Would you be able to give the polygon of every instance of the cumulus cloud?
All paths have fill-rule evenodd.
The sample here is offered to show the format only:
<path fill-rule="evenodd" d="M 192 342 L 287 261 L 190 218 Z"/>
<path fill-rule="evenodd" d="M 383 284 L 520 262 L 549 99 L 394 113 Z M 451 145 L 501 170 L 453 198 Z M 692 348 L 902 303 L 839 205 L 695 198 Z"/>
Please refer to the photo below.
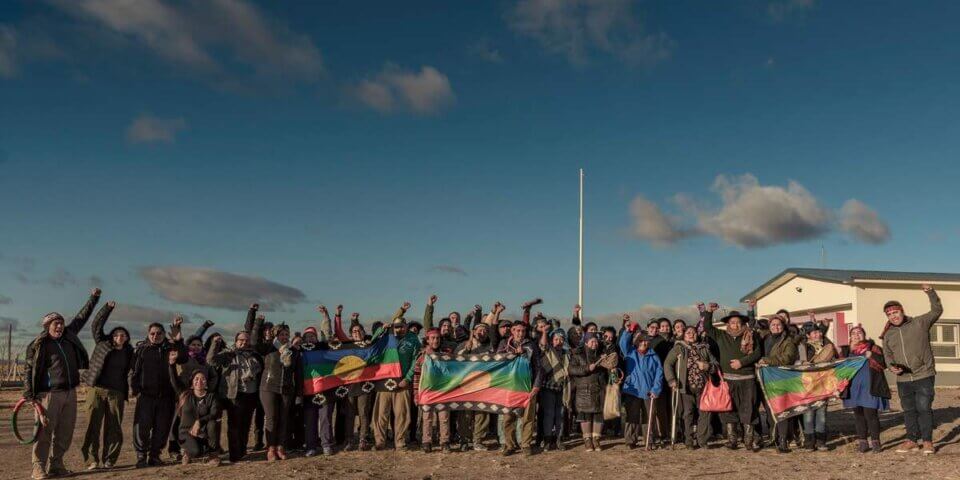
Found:
<path fill-rule="evenodd" d="M 456 99 L 447 76 L 430 66 L 422 66 L 419 72 L 406 70 L 392 64 L 387 64 L 375 77 L 363 80 L 352 88 L 353 94 L 362 104 L 381 113 L 390 113 L 401 110 L 423 115 L 437 114 L 440 110 L 453 104 Z"/>
<path fill-rule="evenodd" d="M 293 304 L 303 302 L 306 298 L 303 292 L 295 288 L 270 281 L 260 277 L 241 275 L 209 269 L 183 266 L 149 266 L 140 268 L 138 273 L 150 286 L 153 290 L 163 298 L 174 302 L 233 310 L 245 310 L 253 303 L 260 303 L 261 310 L 270 311 L 281 309 Z"/>
<path fill-rule="evenodd" d="M 452 274 L 462 276 L 467 276 L 467 272 L 460 267 L 452 265 L 435 265 L 428 270 L 431 272 Z"/>
<path fill-rule="evenodd" d="M 511 29 L 520 34 L 534 39 L 549 52 L 565 56 L 572 65 L 583 66 L 588 64 L 592 55 L 598 53 L 612 55 L 630 66 L 650 66 L 670 57 L 677 43 L 664 33 L 648 33 L 633 8 L 634 0 L 520 0 L 507 15 L 507 21 Z"/>
<path fill-rule="evenodd" d="M 131 46 L 138 46 L 179 67 L 224 81 L 251 71 L 261 77 L 310 81 L 323 74 L 323 62 L 319 51 L 308 36 L 294 32 L 277 20 L 267 16 L 251 3 L 244 0 L 214 0 L 202 2 L 178 2 L 162 0 L 53 0 L 52 4 L 83 22 L 91 23 Z"/>
<path fill-rule="evenodd" d="M 664 214 L 657 205 L 638 194 L 630 203 L 630 213 L 633 220 L 631 232 L 635 237 L 646 240 L 657 246 L 663 246 L 670 245 L 694 233 L 682 227 L 677 218 Z"/>
<path fill-rule="evenodd" d="M 872 244 L 882 244 L 889 240 L 891 235 L 889 227 L 878 215 L 875 211 L 857 199 L 849 199 L 840 210 L 841 218 L 840 229 L 862 242 Z"/>
<path fill-rule="evenodd" d="M 775 22 L 780 22 L 797 15 L 801 15 L 815 7 L 815 0 L 779 0 L 767 4 L 767 14 L 769 18 Z"/>
<path fill-rule="evenodd" d="M 126 129 L 126 138 L 129 143 L 174 143 L 177 132 L 186 128 L 186 121 L 182 118 L 162 118 L 147 114 L 142 114 L 136 118 L 132 122 Z"/>
<path fill-rule="evenodd" d="M 0 25 L 0 78 L 11 78 L 16 75 L 18 71 L 17 64 L 17 32 L 12 27 L 5 25 Z"/>
<path fill-rule="evenodd" d="M 688 228 L 681 227 L 681 219 L 667 216 L 659 207 L 641 196 L 636 197 L 630 205 L 632 222 L 631 231 L 634 237 L 649 241 L 656 245 L 669 245 L 690 236 L 705 235 L 716 237 L 729 244 L 744 248 L 759 248 L 814 239 L 836 230 L 850 234 L 854 239 L 868 243 L 881 243 L 889 237 L 889 231 L 875 213 L 860 202 L 845 206 L 840 213 L 843 219 L 838 226 L 836 220 L 837 214 L 823 205 L 807 190 L 797 182 L 789 181 L 786 186 L 761 185 L 756 177 L 747 173 L 738 177 L 720 175 L 715 180 L 712 190 L 719 198 L 719 207 L 706 207 L 698 204 L 694 198 L 679 194 L 673 199 L 681 211 L 696 225 Z"/>

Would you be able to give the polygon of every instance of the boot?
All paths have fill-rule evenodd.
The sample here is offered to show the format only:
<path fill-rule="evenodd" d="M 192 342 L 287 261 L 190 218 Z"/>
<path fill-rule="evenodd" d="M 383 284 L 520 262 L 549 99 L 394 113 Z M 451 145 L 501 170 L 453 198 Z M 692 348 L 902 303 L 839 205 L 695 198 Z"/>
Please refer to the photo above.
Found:
<path fill-rule="evenodd" d="M 756 441 L 754 429 L 753 425 L 747 424 L 749 425 L 744 425 L 744 442 L 745 448 L 753 452 L 758 452 L 759 450 Z"/>
<path fill-rule="evenodd" d="M 593 447 L 595 452 L 599 452 L 603 450 L 602 449 L 600 441 L 600 437 L 599 435 L 592 437 L 593 443 Z"/>
<path fill-rule="evenodd" d="M 593 442 L 591 437 L 584 437 L 584 445 L 585 451 L 589 452 L 593 452 L 594 450 Z"/>
<path fill-rule="evenodd" d="M 870 447 L 868 441 L 863 439 L 859 439 L 861 440 L 858 440 L 858 449 L 859 453 L 867 453 L 870 451 Z"/>
<path fill-rule="evenodd" d="M 424 453 L 428 453 L 428 454 L 432 452 L 432 447 L 430 443 L 423 443 L 422 445 L 422 449 Z"/>
<path fill-rule="evenodd" d="M 220 456 L 216 453 L 212 453 L 208 455 L 205 463 L 210 466 L 215 467 L 220 466 L 221 462 Z"/>
<path fill-rule="evenodd" d="M 183 452 L 181 456 L 181 461 L 182 465 L 188 465 L 190 462 L 191 458 L 189 454 L 185 452 Z"/>
<path fill-rule="evenodd" d="M 729 422 L 726 426 L 727 444 L 726 443 L 727 448 L 733 450 L 737 449 L 737 432 L 736 425 Z"/>
<path fill-rule="evenodd" d="M 827 451 L 826 442 L 826 433 L 814 433 L 815 450 L 820 451 Z"/>
<path fill-rule="evenodd" d="M 790 453 L 789 447 L 789 443 L 788 439 L 784 436 L 785 437 L 779 437 L 776 439 L 777 445 L 777 451 L 780 453 Z"/>
<path fill-rule="evenodd" d="M 814 434 L 810 434 L 804 433 L 804 447 L 809 451 L 816 451 L 816 443 L 815 439 Z"/>
<path fill-rule="evenodd" d="M 268 446 L 267 448 L 266 461 L 269 462 L 275 462 L 277 459 L 276 452 L 276 448 L 272 446 Z"/>
<path fill-rule="evenodd" d="M 555 441 L 555 446 L 556 450 L 561 451 L 567 450 L 566 449 L 562 437 L 558 436 Z"/>
<path fill-rule="evenodd" d="M 881 453 L 882 449 L 882 446 L 880 441 L 878 437 L 877 439 L 870 439 L 869 441 L 870 447 L 873 453 L 877 454 Z"/>
<path fill-rule="evenodd" d="M 276 450 L 276 455 L 279 460 L 286 460 L 287 458 L 286 451 L 284 446 L 277 446 L 275 452 Z"/>

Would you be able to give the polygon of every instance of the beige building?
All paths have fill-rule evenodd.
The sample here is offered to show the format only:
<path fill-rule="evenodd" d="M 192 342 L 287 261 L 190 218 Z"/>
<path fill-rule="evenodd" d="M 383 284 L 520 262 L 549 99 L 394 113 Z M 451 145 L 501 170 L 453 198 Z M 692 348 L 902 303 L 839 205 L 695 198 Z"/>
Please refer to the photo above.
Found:
<path fill-rule="evenodd" d="M 838 345 L 846 345 L 849 329 L 861 323 L 870 338 L 877 340 L 886 322 L 882 307 L 889 299 L 902 302 L 906 315 L 914 317 L 930 310 L 929 300 L 919 287 L 926 282 L 936 289 L 941 299 L 944 311 L 940 319 L 931 330 L 930 335 L 937 366 L 937 385 L 960 386 L 960 288 L 960 274 L 788 268 L 745 296 L 740 300 L 757 299 L 757 316 L 771 316 L 781 309 L 789 310 L 792 323 L 803 323 L 809 319 L 808 311 L 813 311 L 818 319 L 829 318 L 833 320 L 828 336 Z"/>

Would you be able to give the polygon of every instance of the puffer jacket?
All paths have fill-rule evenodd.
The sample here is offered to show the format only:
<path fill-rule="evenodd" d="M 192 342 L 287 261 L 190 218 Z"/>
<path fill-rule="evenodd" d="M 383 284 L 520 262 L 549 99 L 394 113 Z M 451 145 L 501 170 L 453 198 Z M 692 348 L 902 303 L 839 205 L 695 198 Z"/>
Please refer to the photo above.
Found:
<path fill-rule="evenodd" d="M 940 298 L 934 290 L 929 290 L 928 294 L 931 310 L 925 314 L 915 317 L 905 317 L 903 323 L 898 326 L 890 325 L 882 337 L 883 343 L 884 358 L 888 366 L 895 364 L 905 366 L 904 372 L 897 377 L 898 382 L 921 380 L 936 375 L 936 367 L 929 336 L 930 329 L 944 312 Z"/>
<path fill-rule="evenodd" d="M 94 350 L 89 363 L 89 367 L 82 375 L 83 382 L 90 387 L 96 386 L 102 369 L 108 355 L 115 350 L 113 343 L 112 335 L 116 329 L 112 330 L 109 334 L 104 331 L 104 327 L 113 309 L 108 303 L 98 311 L 92 326 L 92 333 L 95 344 Z M 127 379 L 132 362 L 134 350 L 129 341 L 120 351 L 128 370 L 123 373 L 123 377 Z M 126 399 L 129 387 L 122 390 L 122 398 Z"/>
<path fill-rule="evenodd" d="M 783 366 L 792 365 L 798 360 L 798 347 L 796 341 L 787 333 L 783 332 L 780 337 L 762 360 L 769 366 Z"/>
<path fill-rule="evenodd" d="M 220 345 L 214 342 L 208 352 L 207 364 L 216 369 L 218 374 L 217 391 L 220 397 L 232 400 L 236 399 L 241 387 L 243 370 L 241 366 L 241 358 L 247 360 L 252 367 L 251 372 L 256 389 L 259 384 L 258 378 L 262 371 L 262 359 L 251 347 L 241 350 L 233 348 L 222 351 Z M 245 393 L 257 393 L 255 391 Z"/>
<path fill-rule="evenodd" d="M 662 363 L 654 349 L 648 348 L 642 355 L 632 344 L 633 333 L 629 331 L 623 331 L 620 336 L 619 346 L 624 358 L 624 380 L 621 388 L 623 393 L 634 397 L 643 399 L 647 398 L 652 394 L 658 397 L 662 391 L 664 375 Z"/>
<path fill-rule="evenodd" d="M 589 371 L 589 365 L 598 361 L 602 352 L 589 350 L 584 347 L 580 347 L 573 350 L 570 355 L 569 366 L 569 375 L 574 393 L 574 403 L 576 411 L 580 413 L 601 413 L 603 409 L 605 390 L 608 380 L 609 374 L 608 370 L 598 365 L 593 371 Z"/>
<path fill-rule="evenodd" d="M 47 360 L 44 354 L 44 345 L 49 337 L 48 331 L 44 331 L 29 344 L 25 351 L 25 398 L 32 398 L 50 389 L 47 379 Z M 100 299 L 100 295 L 91 295 L 85 304 L 70 323 L 65 326 L 60 342 L 65 342 L 72 346 L 75 351 L 75 359 L 76 365 L 68 365 L 68 368 L 77 369 L 73 387 L 77 386 L 81 380 L 79 372 L 89 368 L 89 356 L 83 344 L 77 336 L 92 314 L 94 308 Z"/>
<path fill-rule="evenodd" d="M 286 395 L 301 395 L 300 368 L 300 350 L 292 348 L 289 343 L 285 345 L 280 344 L 279 340 L 275 339 L 272 344 L 260 344 L 258 350 L 263 359 L 263 369 L 259 387 L 260 391 Z M 258 328 L 261 322 L 257 320 L 251 340 L 256 340 Z"/>

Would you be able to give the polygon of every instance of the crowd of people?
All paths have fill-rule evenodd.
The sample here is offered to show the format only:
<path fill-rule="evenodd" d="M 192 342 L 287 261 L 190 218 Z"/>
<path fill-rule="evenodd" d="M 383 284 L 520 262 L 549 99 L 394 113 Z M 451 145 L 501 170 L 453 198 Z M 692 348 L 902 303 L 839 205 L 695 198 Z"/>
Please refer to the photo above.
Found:
<path fill-rule="evenodd" d="M 794 446 L 813 451 L 826 448 L 826 406 L 806 410 L 802 416 L 776 421 L 764 403 L 755 368 L 818 363 L 854 355 L 868 359 L 841 395 L 843 408 L 853 409 L 860 453 L 881 452 L 879 413 L 888 409 L 891 393 L 884 372 L 895 374 L 907 438 L 895 451 L 934 454 L 932 408 L 936 370 L 928 332 L 943 310 L 935 290 L 924 284 L 932 309 L 924 315 L 908 317 L 900 303 L 891 300 L 883 308 L 888 322 L 875 343 L 860 325 L 849 330 L 849 344 L 839 347 L 826 338 L 831 322 L 812 317 L 798 325 L 784 309 L 767 318 L 757 318 L 753 301 L 744 315 L 733 310 L 715 322 L 716 303 L 698 303 L 699 321 L 652 319 L 644 327 L 625 314 L 619 329 L 580 320 L 580 306 L 575 306 L 568 324 L 532 311 L 539 299 L 522 304 L 520 320 L 503 319 L 504 305 L 498 302 L 485 315 L 478 304 L 464 318 L 455 310 L 435 323 L 436 295 L 429 297 L 421 322 L 406 320 L 411 303 L 404 303 L 387 323 L 374 322 L 369 333 L 354 312 L 345 330 L 339 305 L 332 320 L 325 306 L 319 306 L 320 326 L 293 333 L 287 324 L 267 322 L 257 303 L 250 306 L 243 329 L 229 340 L 217 332 L 207 334 L 214 324 L 208 320 L 190 335 L 183 334 L 183 317 L 176 317 L 168 328 L 158 322 L 148 325 L 145 339 L 132 346 L 131 333 L 121 325 L 105 331 L 116 302 L 105 303 L 94 317 L 92 357 L 78 337 L 101 298 L 97 288 L 71 322 L 55 311 L 43 317 L 41 334 L 28 346 L 24 397 L 41 404 L 47 416 L 32 451 L 34 480 L 69 474 L 63 459 L 72 442 L 77 416 L 77 387 L 86 385 L 84 412 L 89 420 L 81 451 L 89 470 L 115 468 L 124 443 L 123 418 L 126 401 L 136 401 L 132 436 L 137 468 L 161 465 L 164 451 L 184 464 L 199 460 L 212 466 L 246 460 L 249 451 L 266 451 L 267 462 L 283 461 L 295 451 L 305 456 L 334 455 L 337 451 L 398 449 L 487 451 L 495 442 L 503 455 L 580 447 L 590 452 L 601 451 L 600 437 L 622 437 L 626 447 L 653 449 L 677 443 L 688 448 L 742 448 L 755 452 L 768 445 L 785 454 Z M 528 405 L 519 413 L 502 414 L 471 411 L 426 412 L 417 407 L 415 392 L 426 354 L 512 353 L 528 357 L 532 382 Z M 301 355 L 305 350 L 339 348 L 347 342 L 366 345 L 381 335 L 395 335 L 401 373 L 395 389 L 326 398 L 303 393 Z M 728 384 L 733 410 L 716 413 L 699 410 L 699 399 L 706 386 Z M 220 444 L 225 424 L 227 445 Z"/>

